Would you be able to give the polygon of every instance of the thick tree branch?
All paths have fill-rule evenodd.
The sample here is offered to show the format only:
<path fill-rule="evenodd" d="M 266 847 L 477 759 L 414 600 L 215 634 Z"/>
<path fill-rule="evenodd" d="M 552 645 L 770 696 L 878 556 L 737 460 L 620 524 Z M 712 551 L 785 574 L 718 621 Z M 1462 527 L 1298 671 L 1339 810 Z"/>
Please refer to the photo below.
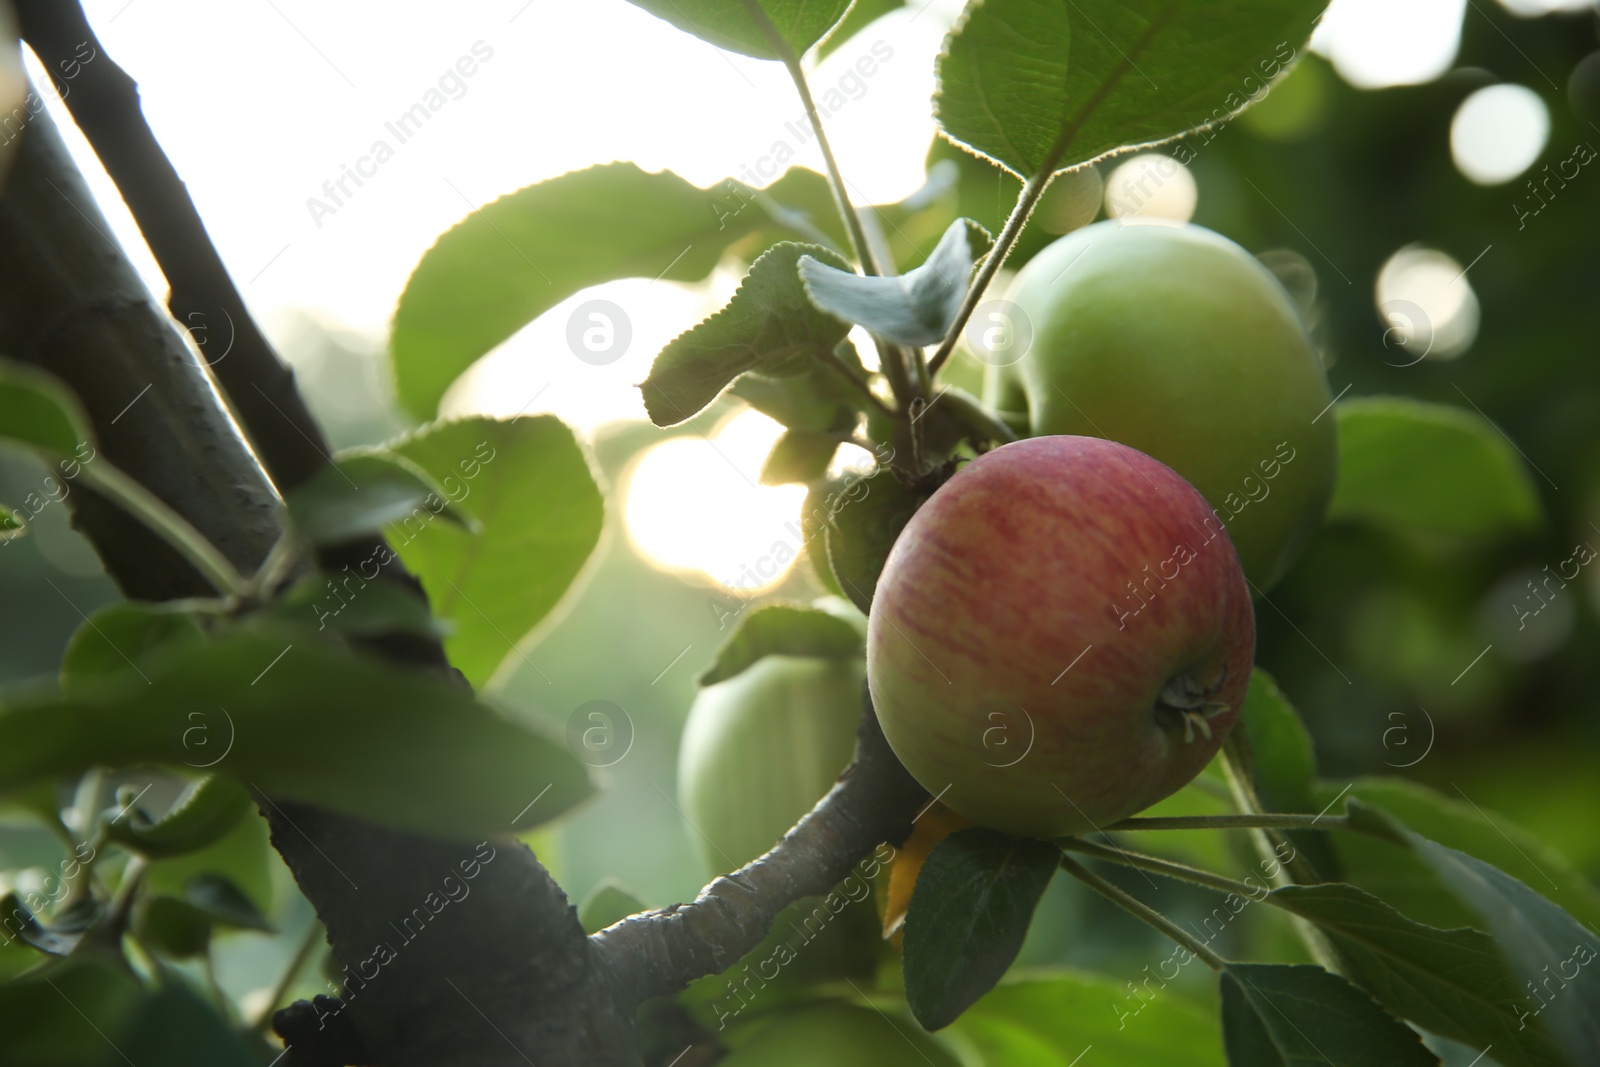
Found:
<path fill-rule="evenodd" d="M 70 113 L 95 150 L 122 195 L 171 287 L 168 306 L 174 319 L 192 334 L 204 359 L 223 388 L 278 489 L 290 489 L 320 469 L 331 449 L 295 386 L 293 371 L 281 360 L 255 322 L 212 243 L 185 186 L 155 138 L 143 114 L 136 84 L 107 54 L 88 23 L 77 0 L 19 0 L 14 4 L 26 41 L 56 78 L 75 71 L 61 94 Z"/>
<path fill-rule="evenodd" d="M 761 943 L 781 909 L 801 898 L 828 893 L 883 842 L 902 844 L 929 798 L 890 749 L 867 698 L 858 732 L 855 759 L 832 789 L 772 850 L 733 873 L 710 883 L 693 902 L 633 916 L 591 936 L 591 942 L 625 1004 L 678 992 L 695 979 L 725 970 Z"/>
<path fill-rule="evenodd" d="M 370 983 L 355 982 L 349 1005 L 300 1003 L 280 1023 L 297 1047 L 284 1062 L 314 1067 L 361 1058 L 379 1064 L 632 1063 L 631 1009 L 644 999 L 677 991 L 697 977 L 724 969 L 760 942 L 784 905 L 829 890 L 883 841 L 902 842 L 927 796 L 890 753 L 869 706 L 858 741 L 857 760 L 830 794 L 765 857 L 708 887 L 694 903 L 631 919 L 585 942 L 566 899 L 527 849 L 500 841 L 473 894 L 480 904 L 442 913 L 415 948 L 399 929 L 470 849 L 416 838 L 315 809 L 263 802 L 276 844 L 327 926 L 336 959 L 353 973 L 369 967 L 379 945 L 397 950 Z M 326 462 L 329 449 L 293 384 L 293 377 L 249 316 L 179 178 L 143 119 L 134 82 L 108 58 L 76 3 L 20 0 L 26 39 L 49 67 L 79 59 L 67 105 L 119 187 L 171 285 L 170 310 L 188 328 L 278 488 L 293 488 Z M 119 251 L 101 240 L 113 277 L 84 278 L 73 263 L 42 294 L 70 326 L 83 315 L 62 293 L 113 293 L 118 315 L 143 324 L 144 338 L 128 343 L 123 322 L 100 338 L 14 346 L 18 354 L 49 366 L 79 392 L 108 447 L 120 420 L 128 440 L 107 453 L 181 512 L 215 507 L 211 522 L 195 524 L 220 544 L 238 533 L 239 505 L 255 520 L 254 537 L 229 556 L 241 569 L 257 566 L 282 527 L 273 494 L 217 407 L 203 375 L 166 323 L 153 313 Z M 150 552 L 165 549 L 111 507 L 98 521 L 81 521 L 129 595 L 166 598 L 203 592 L 181 559 L 152 569 Z M 159 346 L 169 374 L 139 402 L 164 397 L 146 418 L 125 417 L 87 367 L 63 364 L 63 346 L 92 360 L 122 344 L 127 373 L 115 384 L 142 387 L 151 353 Z M 158 427 L 206 437 L 200 444 L 228 472 L 215 483 L 156 486 L 162 474 L 207 475 L 211 466 L 192 470 L 170 439 L 143 454 L 135 447 Z M 58 239 L 68 210 L 94 210 L 56 143 L 44 149 L 62 202 L 28 248 Z M 444 663 L 440 650 L 390 645 L 384 650 L 412 662 Z M 323 566 L 367 558 L 371 545 L 323 556 Z M 129 539 L 145 547 L 114 561 L 115 547 Z"/>
<path fill-rule="evenodd" d="M 630 1016 L 615 1005 L 570 904 L 529 850 L 512 840 L 491 841 L 487 863 L 474 843 L 437 841 L 383 828 L 338 814 L 260 799 L 277 847 L 328 930 L 335 959 L 352 975 L 347 1015 L 375 1064 L 520 1067 L 528 1062 L 630 1065 L 638 1062 Z M 44 367 L 63 379 L 86 407 L 101 453 L 179 512 L 242 570 L 254 570 L 282 533 L 282 513 L 271 486 L 233 429 L 202 369 L 147 294 L 109 232 L 46 114 L 29 120 L 0 205 L 0 352 Z M 90 538 L 125 594 L 149 600 L 208 594 L 210 588 L 187 564 L 116 507 L 81 490 L 68 497 L 76 526 Z M 452 872 L 461 885 L 461 863 L 479 862 L 469 897 L 433 912 Z M 338 1056 L 298 1045 L 283 1061 L 284 1067 L 324 1067 Z M 393 955 L 375 964 L 380 945 Z"/>

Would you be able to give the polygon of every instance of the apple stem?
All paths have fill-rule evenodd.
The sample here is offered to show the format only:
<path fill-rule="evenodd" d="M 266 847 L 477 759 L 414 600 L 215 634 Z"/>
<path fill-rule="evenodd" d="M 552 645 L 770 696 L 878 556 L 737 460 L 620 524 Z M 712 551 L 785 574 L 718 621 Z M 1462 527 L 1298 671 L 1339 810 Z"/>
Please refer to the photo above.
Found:
<path fill-rule="evenodd" d="M 1274 871 L 1273 881 L 1280 886 L 1321 883 L 1322 879 L 1284 834 L 1276 830 L 1258 829 L 1251 833 L 1265 869 L 1269 864 Z M 1262 813 L 1263 806 L 1255 786 L 1252 759 L 1249 752 L 1247 735 L 1241 730 L 1231 733 L 1224 743 L 1222 754 L 1224 775 L 1241 811 L 1252 814 Z M 1315 960 L 1332 973 L 1344 975 L 1346 971 L 1334 946 L 1314 924 L 1302 917 L 1294 916 L 1291 921 L 1300 939 Z M 1287 858 L 1282 858 L 1285 846 L 1288 850 Z"/>
<path fill-rule="evenodd" d="M 1227 966 L 1227 961 L 1209 949 L 1205 943 L 1197 939 L 1162 914 L 1088 869 L 1064 853 L 1060 861 L 1060 867 L 1108 899 L 1166 936 L 1199 958 L 1215 971 L 1222 972 Z"/>
<path fill-rule="evenodd" d="M 1256 886 L 1209 871 L 1144 853 L 1130 852 L 1119 847 L 1110 847 L 1078 838 L 1067 838 L 1055 842 L 1063 849 L 1153 873 L 1254 900 L 1261 899 L 1266 891 L 1263 886 Z"/>
<path fill-rule="evenodd" d="M 898 414 L 876 394 L 872 390 L 868 380 L 851 368 L 833 350 L 822 355 L 823 362 L 838 374 L 884 415 L 893 418 Z"/>
<path fill-rule="evenodd" d="M 1243 746 L 1240 732 L 1230 733 L 1223 747 L 1223 772 L 1240 812 L 1256 815 L 1266 814 L 1254 783 L 1250 760 Z M 1322 880 L 1287 839 L 1280 834 L 1263 833 L 1256 843 L 1263 856 L 1279 854 L 1280 845 L 1289 844 L 1291 858 L 1282 864 L 1282 881 L 1286 884 L 1316 884 Z"/>
<path fill-rule="evenodd" d="M 745 10 L 767 38 L 789 75 L 804 108 L 824 162 L 829 186 L 855 258 L 864 276 L 881 274 L 861 217 L 852 204 L 846 183 L 823 126 L 821 118 L 810 89 L 801 58 L 788 43 L 759 0 L 742 0 Z M 882 367 L 892 386 L 903 413 L 910 400 L 923 394 L 918 382 L 930 379 L 930 373 L 922 361 L 920 350 L 908 354 L 901 346 L 875 338 Z"/>
<path fill-rule="evenodd" d="M 1261 813 L 1232 815 L 1155 817 L 1135 817 L 1122 820 L 1103 828 L 1105 830 L 1138 831 L 1205 829 L 1344 829 L 1348 824 L 1345 816 L 1319 816 L 1301 813 Z"/>

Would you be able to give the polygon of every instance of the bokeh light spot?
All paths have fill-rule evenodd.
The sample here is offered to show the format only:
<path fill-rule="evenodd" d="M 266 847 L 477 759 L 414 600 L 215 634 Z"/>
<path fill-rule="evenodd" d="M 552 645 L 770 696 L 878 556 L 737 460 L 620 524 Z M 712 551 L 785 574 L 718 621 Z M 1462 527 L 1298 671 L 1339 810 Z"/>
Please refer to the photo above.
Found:
<path fill-rule="evenodd" d="M 1425 358 L 1443 361 L 1456 358 L 1468 349 L 1477 335 L 1480 313 L 1478 300 L 1459 261 L 1441 251 L 1411 244 L 1397 251 L 1385 263 L 1378 274 L 1375 295 L 1379 318 L 1385 329 L 1383 341 L 1389 352 L 1387 361 L 1396 366 L 1411 366 Z"/>
<path fill-rule="evenodd" d="M 1450 139 L 1452 158 L 1463 175 L 1478 185 L 1496 185 L 1511 181 L 1530 167 L 1547 144 L 1550 130 L 1550 113 L 1539 95 L 1527 87 L 1515 84 L 1499 84 L 1481 88 L 1467 97 L 1458 108 L 1451 122 Z"/>
<path fill-rule="evenodd" d="M 1186 166 L 1171 157 L 1160 153 L 1141 153 L 1130 158 L 1116 167 L 1106 181 L 1105 203 L 1108 216 L 1124 222 L 1185 223 L 1194 215 L 1198 197 L 1197 184 Z"/>

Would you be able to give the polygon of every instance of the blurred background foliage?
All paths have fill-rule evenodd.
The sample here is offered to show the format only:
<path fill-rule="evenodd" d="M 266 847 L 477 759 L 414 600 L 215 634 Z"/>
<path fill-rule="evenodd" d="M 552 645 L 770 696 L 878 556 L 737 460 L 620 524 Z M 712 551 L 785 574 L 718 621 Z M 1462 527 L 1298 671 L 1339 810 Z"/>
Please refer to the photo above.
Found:
<path fill-rule="evenodd" d="M 1407 395 L 1480 412 L 1504 432 L 1522 455 L 1542 512 L 1535 526 L 1468 541 L 1331 521 L 1258 611 L 1259 664 L 1272 673 L 1309 722 L 1331 793 L 1360 776 L 1387 772 L 1428 784 L 1526 827 L 1588 876 L 1600 878 L 1600 657 L 1600 568 L 1588 567 L 1564 586 L 1541 584 L 1582 544 L 1600 544 L 1600 167 L 1531 191 L 1526 182 L 1600 144 L 1600 21 L 1592 10 L 1518 18 L 1494 3 L 1466 7 L 1458 56 L 1449 72 L 1423 85 L 1356 89 L 1321 56 L 1309 55 L 1257 110 L 1164 151 L 1187 161 L 1198 197 L 1192 218 L 1260 254 L 1302 303 L 1339 396 Z M 600 699 L 619 707 L 626 754 L 598 772 L 606 788 L 584 810 L 535 836 L 540 855 L 575 900 L 613 876 L 652 906 L 693 897 L 705 876 L 677 805 L 676 749 L 695 683 L 727 632 L 719 623 L 745 594 L 651 563 L 625 530 L 623 493 L 639 455 L 668 437 L 711 433 L 736 408 L 728 401 L 673 431 L 613 422 L 592 432 L 593 454 L 609 488 L 608 530 L 589 581 L 495 697 L 515 714 L 564 736 L 584 705 Z M 30 536 L 0 544 L 0 594 L 8 608 L 0 680 L 49 674 L 82 618 L 117 595 L 37 464 L 10 453 L 0 455 L 0 500 L 41 499 Z M 382 442 L 403 429 L 380 344 L 305 316 L 277 330 L 317 414 L 339 446 Z M 251 892 L 281 933 L 229 932 L 215 942 L 216 978 L 233 999 L 261 998 L 299 943 L 312 915 L 252 817 L 244 829 L 184 864 L 223 870 Z M 1153 933 L 1059 879 L 1041 907 L 1021 963 L 1068 963 L 1130 975 L 1167 954 Z M 1550 128 L 1535 162 L 1499 185 L 1470 182 L 1452 159 L 1451 122 L 1468 95 L 1500 82 L 1522 84 L 1542 101 Z M 940 144 L 915 232 L 937 234 L 959 212 L 996 227 L 1016 183 L 987 165 Z M 1058 231 L 1091 221 L 1110 197 L 1114 160 L 1062 181 L 1013 267 Z M 62 859 L 60 842 L 35 822 L 8 811 L 0 823 L 0 864 L 17 887 L 36 882 Z M 1298 953 L 1283 917 L 1250 911 L 1223 949 Z M 810 599 L 822 591 L 803 560 L 760 597 Z M 1403 250 L 1433 271 L 1395 280 L 1391 258 Z M 977 392 L 982 370 L 968 358 L 951 373 Z M 0 974 L 28 962 L 26 954 L 0 948 Z M 310 970 L 298 993 L 321 991 L 321 976 Z M 1470 497 L 1479 485 L 1443 487 Z M 1226 848 L 1210 837 L 1190 848 Z"/>

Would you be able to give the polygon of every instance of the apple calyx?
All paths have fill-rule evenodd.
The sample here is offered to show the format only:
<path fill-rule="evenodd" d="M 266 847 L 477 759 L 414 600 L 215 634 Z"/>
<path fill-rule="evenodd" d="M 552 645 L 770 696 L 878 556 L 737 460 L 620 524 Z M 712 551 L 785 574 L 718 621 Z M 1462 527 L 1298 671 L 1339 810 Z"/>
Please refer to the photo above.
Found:
<path fill-rule="evenodd" d="M 1175 676 L 1164 686 L 1156 704 L 1155 711 L 1158 722 L 1172 730 L 1181 722 L 1184 730 L 1184 743 L 1194 743 L 1197 730 L 1209 742 L 1213 736 L 1210 720 L 1229 711 L 1231 705 L 1212 699 L 1226 685 L 1227 669 L 1225 663 L 1216 678 L 1208 684 L 1201 683 L 1191 674 L 1186 672 Z"/>

